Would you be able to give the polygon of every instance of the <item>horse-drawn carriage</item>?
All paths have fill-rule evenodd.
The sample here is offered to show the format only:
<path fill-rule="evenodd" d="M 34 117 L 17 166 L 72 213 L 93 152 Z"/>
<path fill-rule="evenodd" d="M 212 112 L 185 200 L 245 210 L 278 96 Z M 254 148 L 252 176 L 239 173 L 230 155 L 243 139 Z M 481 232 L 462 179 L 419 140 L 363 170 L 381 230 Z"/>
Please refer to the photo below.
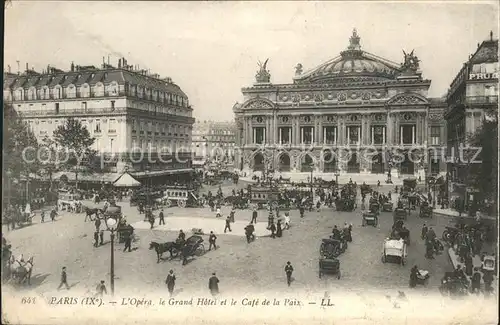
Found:
<path fill-rule="evenodd" d="M 156 201 L 161 203 L 167 207 L 172 207 L 170 206 L 176 205 L 183 208 L 188 207 L 202 207 L 203 205 L 201 198 L 197 194 L 195 190 L 189 189 L 186 187 L 168 187 L 164 192 L 164 196 Z"/>
<path fill-rule="evenodd" d="M 270 203 L 276 206 L 278 205 L 278 198 L 279 192 L 278 188 L 274 187 L 264 186 L 252 186 L 250 193 L 251 193 L 250 202 L 257 205 L 259 209 L 262 209 L 266 204 Z"/>
<path fill-rule="evenodd" d="M 407 255 L 407 245 L 403 239 L 396 240 L 398 239 L 393 239 L 387 238 L 383 244 L 383 249 L 382 262 L 384 263 L 394 261 L 402 265 L 404 265 L 406 261 Z"/>
<path fill-rule="evenodd" d="M 340 262 L 337 258 L 341 253 L 341 242 L 338 240 L 327 238 L 329 239 L 323 239 L 320 246 L 319 269 L 319 277 L 321 278 L 323 274 L 327 273 L 336 274 L 339 280 L 341 276 L 340 266 Z"/>
<path fill-rule="evenodd" d="M 58 194 L 58 199 L 57 203 L 58 209 L 59 211 L 68 210 L 75 210 L 78 201 L 81 200 L 82 196 L 78 193 L 72 193 L 68 191 L 60 191 Z"/>
<path fill-rule="evenodd" d="M 336 208 L 337 211 L 341 211 L 352 212 L 355 208 L 355 199 L 352 197 L 342 197 L 342 198 L 335 200 L 335 204 Z"/>
<path fill-rule="evenodd" d="M 376 199 L 371 199 L 369 205 L 369 211 L 378 215 L 380 210 L 380 206 Z"/>
<path fill-rule="evenodd" d="M 385 212 L 393 212 L 393 203 L 390 201 L 386 202 L 384 202 L 382 206 L 382 211 Z"/>
<path fill-rule="evenodd" d="M 422 204 L 420 207 L 419 217 L 422 218 L 432 218 L 433 214 L 433 208 L 426 202 L 424 202 L 428 204 Z"/>
<path fill-rule="evenodd" d="M 22 211 L 15 209 L 6 212 L 3 216 L 2 220 L 2 224 L 9 224 L 13 226 L 11 227 L 20 227 L 26 224 L 32 224 L 33 218 L 34 218 L 34 214 L 29 207 L 29 203 L 27 207 L 24 211 Z"/>
<path fill-rule="evenodd" d="M 150 250 L 155 249 L 157 256 L 157 263 L 159 263 L 163 253 L 169 252 L 171 259 L 180 256 L 183 261 L 184 266 L 187 262 L 187 258 L 194 256 L 200 256 L 205 253 L 204 240 L 200 235 L 194 235 L 183 241 L 178 239 L 174 242 L 159 243 L 155 242 L 151 242 L 149 248 Z"/>
<path fill-rule="evenodd" d="M 150 191 L 148 190 L 144 191 L 140 190 L 133 193 L 130 199 L 130 205 L 133 206 L 155 206 L 156 202 L 157 199 L 162 197 L 162 193 L 159 191 Z"/>
<path fill-rule="evenodd" d="M 372 227 L 377 227 L 378 223 L 378 216 L 376 213 L 370 212 L 364 212 L 362 216 L 362 226 L 369 225 L 374 226 Z"/>
<path fill-rule="evenodd" d="M 371 185 L 363 184 L 360 187 L 360 191 L 362 196 L 364 196 L 368 194 L 372 193 L 373 189 L 369 186 Z"/>
<path fill-rule="evenodd" d="M 397 220 L 406 220 L 407 218 L 408 211 L 406 209 L 398 207 L 398 208 L 395 209 L 393 213 L 393 221 L 395 224 Z"/>

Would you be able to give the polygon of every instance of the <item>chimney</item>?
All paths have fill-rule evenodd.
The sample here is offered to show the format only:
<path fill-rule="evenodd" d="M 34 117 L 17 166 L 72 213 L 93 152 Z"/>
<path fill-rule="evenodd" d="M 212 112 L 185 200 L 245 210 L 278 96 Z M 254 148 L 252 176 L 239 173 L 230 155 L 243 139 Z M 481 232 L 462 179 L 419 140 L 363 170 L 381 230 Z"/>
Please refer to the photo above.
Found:
<path fill-rule="evenodd" d="M 75 66 L 73 62 L 71 64 L 71 71 L 72 73 L 75 69 Z"/>
<path fill-rule="evenodd" d="M 105 63 L 105 57 L 103 55 L 102 59 L 103 61 L 103 66 Z"/>
<path fill-rule="evenodd" d="M 479 48 L 480 44 L 481 43 L 477 43 L 477 47 Z"/>
<path fill-rule="evenodd" d="M 10 75 L 11 71 L 11 67 L 12 66 L 8 65 L 8 72 Z"/>
<path fill-rule="evenodd" d="M 490 31 L 490 39 L 492 42 L 493 38 L 493 33 L 494 32 Z"/>
<path fill-rule="evenodd" d="M 29 69 L 29 65 L 30 64 L 26 63 L 26 73 Z"/>

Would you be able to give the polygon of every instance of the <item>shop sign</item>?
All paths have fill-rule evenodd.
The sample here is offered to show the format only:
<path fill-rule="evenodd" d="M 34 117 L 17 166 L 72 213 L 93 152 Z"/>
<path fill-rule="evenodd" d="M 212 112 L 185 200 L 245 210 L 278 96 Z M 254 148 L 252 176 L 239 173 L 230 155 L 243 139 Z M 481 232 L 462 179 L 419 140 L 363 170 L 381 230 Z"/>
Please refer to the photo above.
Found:
<path fill-rule="evenodd" d="M 498 79 L 498 72 L 494 72 L 496 73 L 481 73 L 469 74 L 469 80 L 483 80 Z"/>

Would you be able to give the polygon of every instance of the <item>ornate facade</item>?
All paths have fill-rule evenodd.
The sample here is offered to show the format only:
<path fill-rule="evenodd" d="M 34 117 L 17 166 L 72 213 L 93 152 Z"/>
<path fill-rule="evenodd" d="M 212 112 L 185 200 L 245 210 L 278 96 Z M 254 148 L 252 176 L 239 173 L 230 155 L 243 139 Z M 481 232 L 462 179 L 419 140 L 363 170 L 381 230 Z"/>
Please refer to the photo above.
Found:
<path fill-rule="evenodd" d="M 444 99 L 428 99 L 427 95 L 431 81 L 422 78 L 418 59 L 413 52 L 404 54 L 404 63 L 398 64 L 361 50 L 360 39 L 355 29 L 347 49 L 338 56 L 309 71 L 303 72 L 302 64 L 298 64 L 291 84 L 271 84 L 271 75 L 267 68 L 268 61 L 260 65 L 253 87 L 242 88 L 244 102 L 235 104 L 233 108 L 237 124 L 236 141 L 238 149 L 234 167 L 249 172 L 271 170 L 295 173 L 314 171 L 327 178 L 334 174 L 362 175 L 391 173 L 423 176 L 427 173 L 439 173 L 445 170 L 444 158 L 440 155 L 428 155 L 430 149 L 439 153 L 446 139 L 446 132 L 443 113 L 446 104 Z"/>
<path fill-rule="evenodd" d="M 131 173 L 140 174 L 147 170 L 160 174 L 165 170 L 190 169 L 190 151 L 192 127 L 194 120 L 187 95 L 169 78 L 162 79 L 158 74 L 152 74 L 128 64 L 126 59 L 120 58 L 117 68 L 104 63 L 100 69 L 93 66 L 75 66 L 72 62 L 70 71 L 64 71 L 48 66 L 46 71 L 39 73 L 27 67 L 24 73 L 13 74 L 9 72 L 4 75 L 4 100 L 11 103 L 19 114 L 27 121 L 34 133 L 39 139 L 52 136 L 53 131 L 70 116 L 81 121 L 95 139 L 94 149 L 104 155 L 113 156 L 109 161 L 110 170 L 119 172 L 127 168 Z M 174 156 L 174 151 L 182 151 L 181 156 L 186 156 L 183 163 L 173 161 L 164 155 Z M 154 156 L 150 161 L 136 157 L 139 152 Z"/>

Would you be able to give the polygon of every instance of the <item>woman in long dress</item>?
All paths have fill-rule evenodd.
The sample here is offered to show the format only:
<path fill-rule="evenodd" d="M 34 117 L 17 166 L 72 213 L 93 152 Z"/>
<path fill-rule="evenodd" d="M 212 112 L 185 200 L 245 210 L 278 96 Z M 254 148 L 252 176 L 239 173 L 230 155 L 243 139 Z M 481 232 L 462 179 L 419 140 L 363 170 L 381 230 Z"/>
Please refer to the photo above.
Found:
<path fill-rule="evenodd" d="M 278 237 L 282 237 L 282 229 L 281 220 L 278 220 L 277 224 L 277 228 L 276 235 Z"/>

